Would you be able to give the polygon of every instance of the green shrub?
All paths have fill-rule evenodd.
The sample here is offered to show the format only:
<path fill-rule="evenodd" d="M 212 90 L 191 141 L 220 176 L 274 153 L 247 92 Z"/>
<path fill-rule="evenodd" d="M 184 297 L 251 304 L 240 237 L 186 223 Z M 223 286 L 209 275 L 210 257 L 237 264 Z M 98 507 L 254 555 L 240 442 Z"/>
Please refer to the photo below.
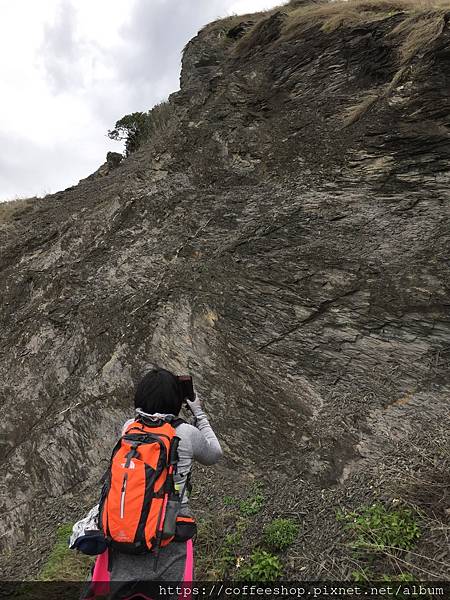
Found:
<path fill-rule="evenodd" d="M 352 532 L 353 538 L 351 545 L 354 549 L 376 552 L 395 549 L 402 550 L 408 550 L 413 547 L 421 532 L 414 511 L 403 507 L 392 507 L 386 508 L 382 503 L 376 503 L 356 511 L 338 514 L 338 518 L 346 522 L 346 527 Z"/>
<path fill-rule="evenodd" d="M 266 525 L 263 532 L 263 543 L 275 551 L 282 551 L 292 544 L 297 537 L 299 532 L 299 527 L 297 523 L 291 519 L 283 518 L 279 518 L 273 520 L 270 524 Z"/>
<path fill-rule="evenodd" d="M 137 150 L 142 143 L 148 136 L 148 114 L 143 112 L 136 112 L 126 115 L 116 122 L 114 129 L 108 131 L 108 137 L 116 141 L 125 141 L 125 152 L 128 157 L 133 152 Z"/>
<path fill-rule="evenodd" d="M 116 141 L 125 141 L 125 154 L 128 156 L 139 148 L 144 142 L 157 133 L 165 130 L 173 113 L 173 106 L 167 102 L 163 102 L 156 105 L 148 112 L 136 112 L 126 115 L 116 122 L 114 129 L 108 131 L 108 137 Z"/>
<path fill-rule="evenodd" d="M 276 581 L 282 574 L 283 568 L 280 559 L 276 556 L 270 553 L 260 549 L 256 549 L 252 554 L 238 569 L 238 573 L 239 579 L 251 582 Z"/>

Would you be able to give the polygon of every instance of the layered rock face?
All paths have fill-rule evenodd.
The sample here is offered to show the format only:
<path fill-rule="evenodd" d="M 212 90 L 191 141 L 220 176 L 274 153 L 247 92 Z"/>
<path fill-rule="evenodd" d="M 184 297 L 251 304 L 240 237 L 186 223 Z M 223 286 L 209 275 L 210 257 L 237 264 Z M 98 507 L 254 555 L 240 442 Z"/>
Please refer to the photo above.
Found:
<path fill-rule="evenodd" d="M 389 494 L 390 484 L 426 467 L 425 455 L 439 467 L 435 444 L 446 447 L 449 388 L 448 365 L 449 320 L 448 257 L 450 30 L 445 17 L 426 48 L 412 55 L 399 77 L 399 39 L 393 33 L 407 18 L 399 11 L 324 31 L 320 21 L 290 27 L 294 5 L 273 12 L 220 21 L 205 28 L 186 46 L 180 89 L 169 98 L 174 112 L 166 130 L 117 166 L 60 193 L 38 200 L 0 226 L 1 312 L 1 525 L 2 568 L 4 577 L 29 577 L 30 566 L 14 558 L 29 549 L 48 548 L 57 522 L 80 517 L 99 492 L 98 482 L 123 421 L 131 415 L 133 386 L 148 366 L 156 363 L 179 373 L 190 372 L 223 445 L 225 458 L 214 470 L 197 470 L 198 509 L 212 513 L 224 490 L 239 492 L 256 479 L 274 491 L 269 510 L 280 515 L 284 509 L 302 514 L 305 537 L 299 549 L 305 576 L 327 576 L 319 566 L 339 555 L 334 512 L 336 506 L 371 501 L 374 493 Z"/>

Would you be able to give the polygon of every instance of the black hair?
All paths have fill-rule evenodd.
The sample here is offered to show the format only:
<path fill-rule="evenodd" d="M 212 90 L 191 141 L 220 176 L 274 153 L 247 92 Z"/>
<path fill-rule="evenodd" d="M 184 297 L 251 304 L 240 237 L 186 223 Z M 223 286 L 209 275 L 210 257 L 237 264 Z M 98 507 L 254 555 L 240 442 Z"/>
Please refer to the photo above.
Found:
<path fill-rule="evenodd" d="M 157 413 L 162 413 L 178 415 L 181 409 L 183 400 L 181 388 L 176 375 L 165 369 L 158 367 L 148 372 L 138 384 L 135 392 L 134 401 L 135 408 L 138 408 L 149 414 Z"/>

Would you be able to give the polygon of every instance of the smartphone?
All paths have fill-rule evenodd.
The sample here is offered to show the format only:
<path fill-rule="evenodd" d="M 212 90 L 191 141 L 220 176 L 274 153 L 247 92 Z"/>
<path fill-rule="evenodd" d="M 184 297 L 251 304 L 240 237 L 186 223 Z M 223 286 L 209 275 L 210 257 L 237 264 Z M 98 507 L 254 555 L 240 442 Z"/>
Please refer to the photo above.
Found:
<path fill-rule="evenodd" d="M 181 375 L 177 377 L 182 393 L 183 401 L 187 398 L 191 401 L 195 401 L 195 394 L 194 392 L 192 376 L 186 375 Z"/>

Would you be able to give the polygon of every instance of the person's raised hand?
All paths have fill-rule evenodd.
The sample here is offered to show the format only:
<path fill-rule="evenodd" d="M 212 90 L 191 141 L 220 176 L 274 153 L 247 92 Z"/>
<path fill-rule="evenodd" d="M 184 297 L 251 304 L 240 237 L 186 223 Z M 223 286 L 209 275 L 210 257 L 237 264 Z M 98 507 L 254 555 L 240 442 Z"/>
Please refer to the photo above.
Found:
<path fill-rule="evenodd" d="M 195 393 L 195 399 L 196 400 L 192 401 L 186 398 L 186 402 L 190 410 L 194 416 L 198 416 L 198 415 L 203 413 L 203 411 L 199 397 L 197 393 Z"/>

